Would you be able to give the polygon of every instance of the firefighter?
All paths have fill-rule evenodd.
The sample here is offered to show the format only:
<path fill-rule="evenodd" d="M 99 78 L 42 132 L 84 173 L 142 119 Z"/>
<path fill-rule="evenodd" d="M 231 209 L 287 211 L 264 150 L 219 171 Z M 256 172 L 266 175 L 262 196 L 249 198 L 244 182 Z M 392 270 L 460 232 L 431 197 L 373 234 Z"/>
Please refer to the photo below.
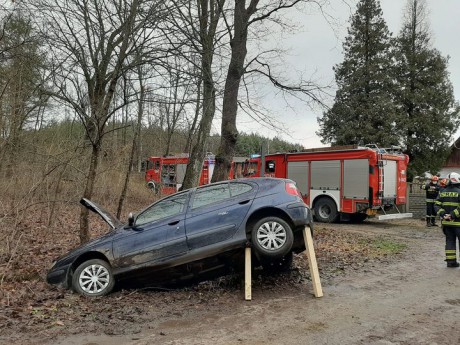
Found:
<path fill-rule="evenodd" d="M 449 183 L 439 194 L 435 204 L 436 211 L 441 220 L 443 231 L 446 237 L 445 253 L 446 257 L 447 267 L 459 267 L 459 263 L 457 261 L 457 256 L 456 243 L 458 238 L 460 244 L 460 174 L 453 172 L 448 175 Z"/>
<path fill-rule="evenodd" d="M 430 181 L 422 187 L 426 192 L 426 224 L 429 228 L 429 226 L 437 226 L 435 220 L 436 222 L 436 215 L 434 207 L 435 202 L 439 192 L 439 188 L 438 183 L 439 177 L 433 174 Z"/>

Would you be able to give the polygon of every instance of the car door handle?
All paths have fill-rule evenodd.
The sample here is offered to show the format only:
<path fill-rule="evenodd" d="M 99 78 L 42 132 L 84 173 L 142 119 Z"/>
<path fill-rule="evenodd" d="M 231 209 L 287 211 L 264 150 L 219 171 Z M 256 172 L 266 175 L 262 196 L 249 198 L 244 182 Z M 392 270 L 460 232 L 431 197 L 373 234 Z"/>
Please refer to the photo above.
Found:
<path fill-rule="evenodd" d="M 167 224 L 170 225 L 172 225 L 170 226 L 178 224 L 180 221 L 178 220 L 174 220 L 176 221 L 173 221 Z"/>
<path fill-rule="evenodd" d="M 250 199 L 239 202 L 240 205 L 243 205 L 249 203 L 250 200 L 248 200 Z"/>
<path fill-rule="evenodd" d="M 226 211 L 222 211 L 224 212 L 219 212 L 218 215 L 221 216 L 226 215 L 229 213 Z"/>

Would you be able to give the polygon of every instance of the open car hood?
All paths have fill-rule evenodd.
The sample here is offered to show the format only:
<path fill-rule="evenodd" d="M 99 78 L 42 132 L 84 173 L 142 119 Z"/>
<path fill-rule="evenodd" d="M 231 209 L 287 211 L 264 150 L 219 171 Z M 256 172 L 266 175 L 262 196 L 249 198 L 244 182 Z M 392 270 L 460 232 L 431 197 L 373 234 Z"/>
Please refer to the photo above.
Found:
<path fill-rule="evenodd" d="M 124 224 L 120 222 L 120 221 L 98 205 L 91 201 L 85 198 L 80 199 L 80 203 L 90 210 L 94 212 L 100 216 L 104 221 L 108 223 L 111 228 L 114 229 Z"/>

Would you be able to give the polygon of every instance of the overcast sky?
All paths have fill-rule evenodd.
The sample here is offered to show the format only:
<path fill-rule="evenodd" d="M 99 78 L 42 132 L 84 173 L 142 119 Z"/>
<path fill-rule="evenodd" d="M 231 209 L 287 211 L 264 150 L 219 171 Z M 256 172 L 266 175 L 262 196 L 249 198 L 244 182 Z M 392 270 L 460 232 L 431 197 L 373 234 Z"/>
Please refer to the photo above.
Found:
<path fill-rule="evenodd" d="M 347 34 L 348 22 L 351 15 L 355 12 L 357 0 L 346 0 L 351 4 L 351 8 L 346 6 L 342 0 L 332 0 L 327 12 L 335 17 L 338 23 L 333 30 L 319 13 L 303 14 L 295 12 L 289 15 L 303 23 L 304 27 L 302 31 L 283 40 L 284 46 L 290 49 L 290 55 L 286 60 L 292 65 L 286 73 L 292 74 L 296 71 L 305 71 L 321 83 L 326 84 L 334 80 L 333 66 L 343 61 L 342 43 Z M 300 102 L 291 102 L 290 106 L 286 106 L 281 97 L 271 95 L 262 100 L 265 107 L 269 108 L 279 121 L 283 123 L 289 134 L 283 133 L 268 129 L 241 115 L 238 125 L 240 131 L 249 132 L 253 131 L 266 136 L 272 137 L 277 135 L 289 141 L 302 144 L 307 148 L 324 146 L 315 132 L 319 129 L 316 118 L 322 114 L 322 109 L 310 109 Z M 460 32 L 460 0 L 427 0 L 429 12 L 429 23 L 432 33 L 434 47 L 441 51 L 443 56 L 450 56 L 449 65 L 450 79 L 453 85 L 456 99 L 460 101 L 460 46 L 458 36 Z M 400 31 L 406 0 L 380 0 L 384 18 L 390 30 L 394 36 Z M 329 99 L 330 106 L 333 99 Z"/>

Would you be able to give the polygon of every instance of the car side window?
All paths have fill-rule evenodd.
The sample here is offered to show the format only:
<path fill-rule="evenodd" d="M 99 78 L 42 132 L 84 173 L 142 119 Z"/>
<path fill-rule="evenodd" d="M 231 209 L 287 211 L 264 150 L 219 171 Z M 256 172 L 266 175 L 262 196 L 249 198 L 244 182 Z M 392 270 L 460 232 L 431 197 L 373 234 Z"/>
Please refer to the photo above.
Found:
<path fill-rule="evenodd" d="M 230 183 L 230 189 L 231 197 L 232 197 L 246 193 L 252 190 L 254 188 L 250 185 L 245 183 Z"/>
<path fill-rule="evenodd" d="M 228 183 L 224 183 L 226 184 L 221 184 L 202 188 L 197 190 L 193 200 L 192 209 L 195 209 L 230 198 L 230 192 L 229 188 Z"/>
<path fill-rule="evenodd" d="M 153 205 L 137 216 L 135 225 L 141 225 L 169 217 L 179 214 L 183 212 L 187 201 L 188 194 L 182 194 L 180 195 L 171 197 L 167 199 L 161 201 Z"/>

